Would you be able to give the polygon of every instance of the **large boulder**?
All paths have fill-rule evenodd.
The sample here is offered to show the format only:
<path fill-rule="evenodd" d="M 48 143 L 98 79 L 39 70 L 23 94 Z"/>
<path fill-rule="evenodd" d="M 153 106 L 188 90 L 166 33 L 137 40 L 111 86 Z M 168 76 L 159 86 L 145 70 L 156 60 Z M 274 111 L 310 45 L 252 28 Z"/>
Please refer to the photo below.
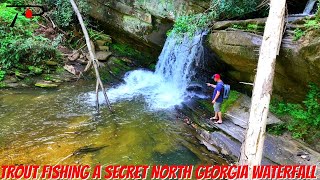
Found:
<path fill-rule="evenodd" d="M 148 51 L 157 55 L 159 54 L 166 38 L 166 33 L 172 26 L 174 21 L 179 15 L 183 15 L 191 13 L 196 13 L 205 11 L 210 6 L 210 1 L 202 0 L 168 0 L 164 1 L 154 0 L 87 0 L 91 6 L 90 16 L 99 21 L 100 25 L 105 29 L 107 33 L 117 40 L 127 43 L 135 44 L 136 48 L 144 51 Z"/>
<path fill-rule="evenodd" d="M 293 41 L 287 38 L 284 39 L 276 64 L 274 84 L 274 93 L 284 98 L 296 101 L 300 101 L 304 99 L 310 82 L 317 83 L 320 87 L 320 35 L 312 31 L 307 34 L 307 36 L 298 41 Z M 210 34 L 209 39 L 209 44 L 212 50 L 226 63 L 232 67 L 228 74 L 238 81 L 253 82 L 255 77 L 258 59 L 259 57 L 259 51 L 262 41 L 262 36 L 247 32 L 240 31 L 228 31 L 222 30 L 220 31 L 216 31 Z"/>

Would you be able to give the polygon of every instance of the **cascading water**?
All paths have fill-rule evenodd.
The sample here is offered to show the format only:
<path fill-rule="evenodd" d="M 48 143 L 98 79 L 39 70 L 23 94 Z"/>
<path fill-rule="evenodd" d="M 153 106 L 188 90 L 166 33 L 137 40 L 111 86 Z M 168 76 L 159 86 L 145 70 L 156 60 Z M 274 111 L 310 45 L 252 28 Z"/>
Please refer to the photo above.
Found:
<path fill-rule="evenodd" d="M 312 11 L 317 0 L 308 0 L 308 2 L 303 13 L 303 14 L 308 15 L 310 15 Z"/>
<path fill-rule="evenodd" d="M 124 83 L 114 88 L 110 89 L 107 93 L 111 102 L 114 102 L 122 100 L 130 100 L 137 97 L 143 97 L 149 108 L 153 110 L 162 109 L 168 109 L 180 104 L 193 94 L 187 92 L 187 88 L 195 74 L 195 66 L 197 66 L 203 61 L 204 49 L 202 44 L 202 40 L 206 32 L 197 32 L 193 38 L 186 37 L 182 39 L 176 38 L 173 34 L 169 37 L 167 39 L 158 61 L 155 72 L 144 70 L 136 70 L 127 73 L 124 78 Z M 91 99 L 94 99 L 94 93 Z M 104 101 L 101 97 L 100 101 Z"/>

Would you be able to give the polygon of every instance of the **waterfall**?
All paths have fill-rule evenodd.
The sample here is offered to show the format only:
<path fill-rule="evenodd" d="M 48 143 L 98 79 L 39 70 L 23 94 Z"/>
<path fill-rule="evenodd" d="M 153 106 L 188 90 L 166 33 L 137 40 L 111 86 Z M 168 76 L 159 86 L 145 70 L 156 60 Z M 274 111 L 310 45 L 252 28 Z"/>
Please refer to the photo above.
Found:
<path fill-rule="evenodd" d="M 310 15 L 317 0 L 308 0 L 307 4 L 304 10 L 303 14 L 308 15 Z"/>
<path fill-rule="evenodd" d="M 168 37 L 161 53 L 158 59 L 155 72 L 144 70 L 135 70 L 127 73 L 124 78 L 124 83 L 107 91 L 110 101 L 113 102 L 124 100 L 129 100 L 142 97 L 145 101 L 149 108 L 154 110 L 161 109 L 168 109 L 180 104 L 193 94 L 187 92 L 187 88 L 195 74 L 195 66 L 199 66 L 202 62 L 204 57 L 204 49 L 202 43 L 203 37 L 207 32 L 202 31 L 197 33 L 192 37 L 178 38 L 173 34 Z M 93 94 L 91 99 L 95 100 Z"/>

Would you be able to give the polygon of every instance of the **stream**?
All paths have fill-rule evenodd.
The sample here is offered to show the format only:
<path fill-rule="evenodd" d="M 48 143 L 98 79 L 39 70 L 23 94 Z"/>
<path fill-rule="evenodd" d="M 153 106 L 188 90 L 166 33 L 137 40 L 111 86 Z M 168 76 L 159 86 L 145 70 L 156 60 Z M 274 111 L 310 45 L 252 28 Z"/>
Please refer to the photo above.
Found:
<path fill-rule="evenodd" d="M 192 165 L 207 164 L 226 164 L 225 160 L 215 155 L 202 146 L 195 137 L 195 132 L 184 123 L 176 118 L 174 110 L 163 110 L 153 111 L 149 109 L 144 99 L 137 97 L 133 99 L 116 102 L 112 104 L 115 113 L 110 113 L 107 107 L 103 106 L 101 114 L 97 116 L 94 106 L 90 105 L 87 94 L 95 88 L 93 83 L 79 81 L 61 86 L 55 90 L 51 90 L 36 88 L 0 90 L 0 164 L 36 164 L 41 165 L 48 164 L 52 165 L 59 164 L 85 164 L 94 165 L 99 164 L 103 165 L 116 164 L 188 164 Z"/>

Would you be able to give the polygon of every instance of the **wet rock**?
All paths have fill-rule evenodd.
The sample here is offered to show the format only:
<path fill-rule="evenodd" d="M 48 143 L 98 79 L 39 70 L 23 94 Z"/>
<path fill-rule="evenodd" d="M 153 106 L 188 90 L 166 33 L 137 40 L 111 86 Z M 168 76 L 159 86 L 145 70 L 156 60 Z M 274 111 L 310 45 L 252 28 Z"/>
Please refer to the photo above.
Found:
<path fill-rule="evenodd" d="M 233 25 L 240 25 L 247 26 L 247 24 L 254 24 L 264 26 L 267 19 L 268 18 L 258 18 L 254 19 L 250 19 L 239 21 L 240 20 L 226 21 L 219 21 L 214 23 L 212 27 L 212 29 L 219 30 L 225 29 L 232 26 Z"/>
<path fill-rule="evenodd" d="M 25 79 L 23 78 L 27 77 L 27 74 L 26 74 L 19 72 L 17 72 L 16 71 L 15 76 L 20 79 Z"/>
<path fill-rule="evenodd" d="M 104 44 L 111 44 L 112 43 L 112 39 L 109 35 L 105 34 L 100 34 L 99 37 L 101 40 L 100 41 L 104 41 L 103 45 Z M 96 40 L 98 41 L 100 40 Z"/>
<path fill-rule="evenodd" d="M 134 0 L 129 3 L 113 0 L 109 1 L 103 6 L 99 0 L 90 0 L 89 3 L 94 8 L 89 12 L 90 16 L 99 21 L 100 21 L 106 32 L 119 41 L 125 41 L 137 45 L 137 48 L 148 52 L 159 53 L 166 39 L 166 32 L 172 27 L 174 19 L 182 15 L 199 12 L 203 12 L 210 7 L 210 1 L 188 0 L 189 1 L 181 0 L 176 1 L 174 0 L 164 1 L 152 0 L 144 1 Z M 129 40 L 128 36 L 134 40 L 132 41 Z M 107 13 L 100 13 L 102 12 L 109 12 Z"/>
<path fill-rule="evenodd" d="M 109 51 L 111 49 L 107 46 L 98 46 L 98 50 L 103 51 Z"/>
<path fill-rule="evenodd" d="M 39 81 L 41 82 L 37 82 L 35 85 L 36 87 L 47 88 L 53 88 L 58 87 L 58 85 L 50 81 Z"/>
<path fill-rule="evenodd" d="M 103 46 L 107 43 L 109 42 L 105 40 L 96 40 L 95 43 L 99 46 Z"/>
<path fill-rule="evenodd" d="M 65 64 L 64 69 L 73 74 L 76 75 L 78 74 L 76 68 L 74 66 L 70 65 L 66 65 Z"/>
<path fill-rule="evenodd" d="M 63 81 L 63 80 L 55 78 L 54 79 L 53 77 L 52 82 L 57 83 L 62 83 Z"/>
<path fill-rule="evenodd" d="M 245 97 L 245 95 L 241 95 L 239 99 L 229 108 L 222 124 L 215 124 L 211 121 L 207 120 L 203 117 L 203 114 L 210 114 L 210 113 L 199 107 L 207 107 L 197 103 L 190 105 L 193 107 L 187 107 L 195 112 L 188 115 L 194 121 L 191 126 L 194 127 L 201 137 L 199 141 L 206 141 L 207 143 L 202 143 L 210 149 L 214 146 L 219 152 L 219 153 L 231 158 L 235 161 L 237 161 L 240 154 L 241 144 L 244 140 L 249 117 L 249 113 L 243 113 L 249 111 L 248 105 L 249 107 L 251 101 L 249 97 Z M 264 147 L 262 164 L 300 164 L 313 165 L 320 162 L 320 153 L 312 149 L 304 143 L 291 138 L 291 136 L 276 136 L 267 134 L 264 143 Z M 269 115 L 268 123 L 271 124 L 281 123 L 282 122 L 275 117 L 271 118 L 272 114 Z M 244 112 L 238 111 L 242 108 Z"/>
<path fill-rule="evenodd" d="M 20 87 L 20 84 L 18 83 L 5 83 L 5 87 L 10 88 L 15 88 Z"/>
<path fill-rule="evenodd" d="M 97 51 L 96 54 L 96 58 L 100 61 L 106 61 L 112 54 L 112 52 L 101 51 Z"/>
<path fill-rule="evenodd" d="M 301 155 L 302 160 L 303 159 L 307 159 L 306 160 L 310 161 L 311 158 L 307 155 Z"/>
<path fill-rule="evenodd" d="M 297 154 L 297 156 L 307 155 L 310 154 L 304 151 L 298 151 Z"/>
<path fill-rule="evenodd" d="M 76 62 L 78 62 L 83 65 L 89 64 L 88 63 L 88 61 L 86 59 L 80 58 L 76 60 L 78 61 Z"/>
<path fill-rule="evenodd" d="M 72 54 L 68 56 L 68 60 L 73 61 L 77 60 L 80 56 L 80 53 L 79 52 L 76 52 L 72 53 Z"/>
<path fill-rule="evenodd" d="M 69 65 L 67 63 L 64 67 L 65 71 L 66 70 L 72 74 L 77 75 L 79 75 L 82 71 L 83 73 L 84 67 L 80 64 L 78 63 L 74 63 Z"/>
<path fill-rule="evenodd" d="M 7 76 L 3 82 L 8 84 L 9 83 L 15 83 L 19 81 L 14 77 L 10 76 L 8 76 L 8 78 Z"/>
<path fill-rule="evenodd" d="M 228 116 L 232 122 L 233 123 L 243 128 L 247 128 L 247 119 L 248 119 L 250 115 L 251 99 L 251 98 L 245 95 L 241 95 L 237 101 L 232 105 L 226 113 L 226 116 Z M 272 113 L 269 112 L 268 118 L 267 121 L 267 125 L 278 124 L 282 123 L 282 122 L 279 118 L 275 117 Z"/>

